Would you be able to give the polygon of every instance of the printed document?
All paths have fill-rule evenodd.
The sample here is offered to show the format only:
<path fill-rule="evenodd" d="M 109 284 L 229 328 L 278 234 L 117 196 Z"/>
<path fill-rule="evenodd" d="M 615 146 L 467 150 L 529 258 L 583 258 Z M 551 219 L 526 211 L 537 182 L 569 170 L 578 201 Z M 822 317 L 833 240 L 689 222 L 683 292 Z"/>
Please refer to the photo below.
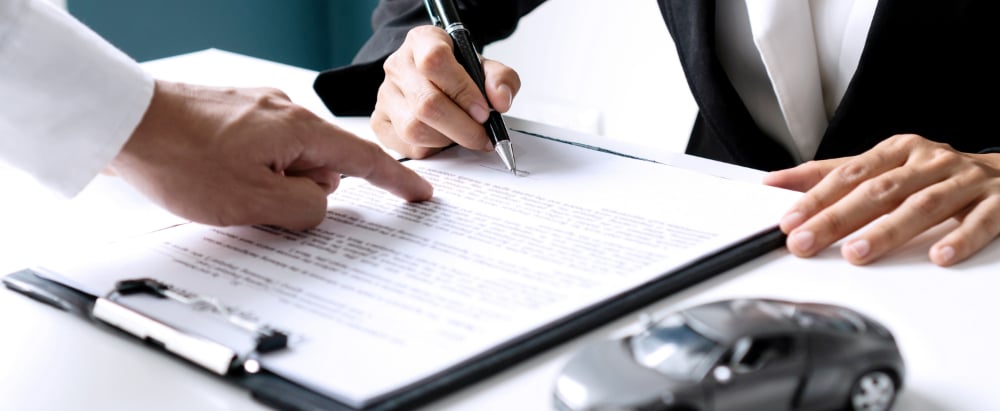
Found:
<path fill-rule="evenodd" d="M 36 268 L 41 274 L 95 295 L 104 295 L 121 279 L 151 277 L 181 290 L 211 296 L 247 317 L 291 334 L 290 348 L 260 357 L 264 368 L 357 408 L 370 404 L 508 341 L 660 278 L 692 261 L 774 227 L 799 194 L 754 183 L 729 180 L 679 168 L 580 147 L 547 138 L 514 132 L 511 137 L 522 175 L 512 176 L 494 154 L 451 148 L 430 159 L 405 162 L 435 185 L 433 200 L 410 204 L 356 178 L 347 178 L 330 198 L 326 220 L 314 230 L 295 232 L 268 226 L 218 228 L 189 223 L 86 251 Z"/>

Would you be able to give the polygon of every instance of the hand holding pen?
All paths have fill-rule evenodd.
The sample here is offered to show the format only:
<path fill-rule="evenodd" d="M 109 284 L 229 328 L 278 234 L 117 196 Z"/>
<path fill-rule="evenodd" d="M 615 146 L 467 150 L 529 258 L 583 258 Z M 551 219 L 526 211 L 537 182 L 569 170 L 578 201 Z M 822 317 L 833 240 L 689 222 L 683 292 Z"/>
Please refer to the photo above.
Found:
<path fill-rule="evenodd" d="M 453 143 L 475 150 L 494 151 L 494 146 L 484 125 L 490 118 L 490 106 L 498 112 L 506 112 L 511 106 L 513 99 L 520 87 L 520 79 L 514 70 L 496 61 L 482 58 L 482 68 L 485 76 L 482 90 L 456 58 L 453 39 L 441 27 L 423 26 L 411 30 L 402 46 L 385 61 L 385 79 L 380 88 L 372 122 L 373 129 L 383 144 L 403 155 L 413 158 L 424 158 Z"/>

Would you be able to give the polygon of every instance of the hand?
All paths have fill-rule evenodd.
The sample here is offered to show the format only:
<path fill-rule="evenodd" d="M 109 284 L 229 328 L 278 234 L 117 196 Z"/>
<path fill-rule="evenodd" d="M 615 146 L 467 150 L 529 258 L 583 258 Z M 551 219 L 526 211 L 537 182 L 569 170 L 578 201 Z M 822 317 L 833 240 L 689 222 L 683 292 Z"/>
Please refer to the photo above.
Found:
<path fill-rule="evenodd" d="M 141 122 L 122 150 L 111 162 L 110 169 L 152 200 L 177 215 L 197 222 L 219 226 L 261 224 L 272 224 L 291 229 L 304 229 L 316 226 L 325 218 L 327 196 L 337 188 L 341 174 L 360 177 L 409 201 L 425 200 L 432 196 L 432 186 L 412 171 L 401 165 L 375 144 L 361 139 L 294 104 L 280 91 L 268 89 L 224 89 L 157 81 L 153 99 Z"/>
<path fill-rule="evenodd" d="M 916 135 L 896 135 L 863 154 L 853 157 L 809 162 L 794 168 L 771 173 L 764 179 L 766 184 L 807 192 L 781 220 L 780 227 L 788 235 L 787 246 L 792 253 L 804 257 L 811 256 L 842 238 L 884 215 L 885 217 L 842 246 L 841 253 L 850 263 L 862 265 L 873 261 L 930 228 L 950 218 L 955 218 L 961 223 L 929 249 L 929 259 L 939 266 L 949 266 L 969 257 L 984 247 L 1000 233 L 1000 154 L 972 154 L 959 152 L 947 145 L 933 142 Z"/>
<path fill-rule="evenodd" d="M 410 30 L 402 46 L 387 59 L 384 65 L 385 79 L 380 87 L 371 122 L 373 130 L 384 145 L 410 158 L 424 158 L 455 142 L 469 149 L 485 151 L 494 150 L 483 127 L 489 115 L 489 107 L 482 93 L 454 56 L 452 39 L 441 29 L 434 26 L 422 26 Z M 491 104 L 499 113 L 508 111 L 521 84 L 517 73 L 503 64 L 484 58 L 483 63 L 486 79 L 486 90 Z"/>

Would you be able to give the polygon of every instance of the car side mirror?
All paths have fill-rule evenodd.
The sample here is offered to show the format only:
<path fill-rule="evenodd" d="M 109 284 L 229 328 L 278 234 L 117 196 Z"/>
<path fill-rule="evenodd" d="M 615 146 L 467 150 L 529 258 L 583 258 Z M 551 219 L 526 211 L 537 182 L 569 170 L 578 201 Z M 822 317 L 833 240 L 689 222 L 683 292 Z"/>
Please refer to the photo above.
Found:
<path fill-rule="evenodd" d="M 714 368 L 712 372 L 713 377 L 717 382 L 721 384 L 725 384 L 732 380 L 732 371 L 729 367 L 724 365 L 721 365 Z"/>

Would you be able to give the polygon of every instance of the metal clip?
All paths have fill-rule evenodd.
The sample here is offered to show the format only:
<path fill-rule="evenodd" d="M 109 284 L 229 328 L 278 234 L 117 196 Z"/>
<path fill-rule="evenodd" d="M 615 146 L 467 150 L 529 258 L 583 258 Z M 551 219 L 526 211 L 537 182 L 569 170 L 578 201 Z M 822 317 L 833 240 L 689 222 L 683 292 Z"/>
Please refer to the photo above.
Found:
<path fill-rule="evenodd" d="M 289 337 L 284 333 L 240 316 L 214 298 L 195 295 L 178 291 L 165 284 L 150 278 L 121 280 L 110 293 L 96 300 L 92 313 L 93 317 L 127 332 L 141 339 L 159 346 L 170 352 L 193 362 L 220 375 L 227 375 L 232 369 L 242 368 L 249 373 L 257 372 L 260 367 L 255 355 L 273 351 L 287 347 Z M 122 303 L 123 297 L 145 295 L 180 303 L 199 313 L 211 313 L 216 320 L 206 322 L 210 329 L 205 330 L 206 323 L 202 320 L 199 325 L 204 329 L 200 332 L 181 330 L 176 324 L 178 320 L 169 321 L 138 310 Z M 231 337 L 234 333 L 249 337 L 248 341 L 226 344 L 218 341 L 228 338 L 212 338 L 209 334 L 226 335 Z"/>

